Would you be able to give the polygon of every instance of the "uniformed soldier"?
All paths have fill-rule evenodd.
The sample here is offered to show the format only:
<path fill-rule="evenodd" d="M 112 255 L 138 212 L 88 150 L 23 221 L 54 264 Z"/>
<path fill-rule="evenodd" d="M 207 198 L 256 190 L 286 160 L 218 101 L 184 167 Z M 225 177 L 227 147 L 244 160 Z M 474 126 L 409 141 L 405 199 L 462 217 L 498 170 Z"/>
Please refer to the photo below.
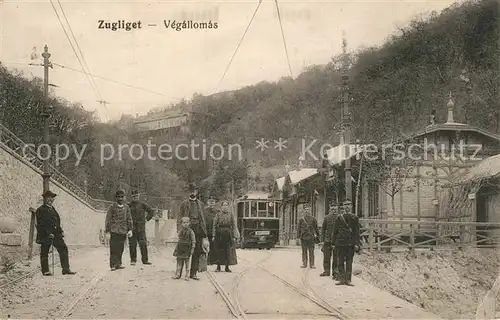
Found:
<path fill-rule="evenodd" d="M 337 206 L 332 204 L 329 209 L 329 214 L 324 218 L 322 226 L 321 239 L 323 243 L 323 248 L 322 248 L 324 260 L 323 261 L 324 272 L 319 275 L 321 276 L 328 276 L 332 275 L 334 280 L 338 278 L 337 261 L 337 255 L 332 242 L 332 238 L 334 229 L 335 221 L 337 217 Z"/>
<path fill-rule="evenodd" d="M 202 247 L 204 243 L 208 243 L 207 234 L 208 236 L 207 229 L 204 213 L 203 211 L 204 207 L 203 203 L 198 198 L 198 189 L 195 184 L 190 184 L 190 193 L 189 198 L 183 201 L 180 206 L 180 211 L 177 220 L 177 231 L 181 231 L 181 221 L 182 217 L 190 217 L 190 226 L 195 234 L 196 240 L 195 248 L 191 259 L 190 278 L 195 280 L 199 280 L 196 274 L 197 274 L 199 267 L 199 260 L 203 250 Z"/>
<path fill-rule="evenodd" d="M 207 264 L 212 265 L 217 263 L 215 252 L 215 247 L 213 239 L 213 227 L 212 229 L 214 218 L 218 211 L 215 207 L 216 201 L 211 197 L 207 202 L 207 206 L 204 211 L 208 235 L 208 239 L 210 242 L 209 249 L 209 253 L 207 259 Z"/>
<path fill-rule="evenodd" d="M 129 206 L 125 202 L 125 190 L 118 190 L 115 194 L 116 202 L 110 206 L 107 212 L 105 223 L 105 227 L 106 237 L 109 238 L 110 250 L 110 267 L 112 271 L 124 268 L 122 264 L 122 258 L 125 242 L 127 238 L 132 236 L 133 224 Z"/>
<path fill-rule="evenodd" d="M 144 265 L 151 265 L 148 259 L 148 255 L 146 231 L 146 226 L 145 228 L 146 221 L 150 221 L 154 215 L 154 211 L 147 205 L 139 200 L 140 196 L 139 192 L 137 190 L 133 190 L 131 195 L 133 200 L 129 203 L 133 224 L 132 237 L 129 238 L 129 249 L 130 253 L 131 265 L 135 265 L 137 260 L 137 245 L 138 243 L 140 248 L 141 254 L 141 260 Z"/>
<path fill-rule="evenodd" d="M 359 221 L 358 217 L 352 214 L 352 204 L 349 199 L 343 202 L 343 209 L 340 215 L 336 218 L 333 232 L 332 241 L 334 244 L 337 251 L 339 273 L 340 277 L 340 281 L 335 285 L 347 285 L 352 286 L 351 282 L 352 274 L 352 268 L 354 253 L 359 252 L 361 243 L 360 240 Z"/>
<path fill-rule="evenodd" d="M 41 271 L 44 276 L 51 276 L 52 274 L 49 270 L 49 261 L 48 257 L 51 246 L 54 246 L 58 252 L 63 275 L 73 275 L 76 273 L 70 270 L 69 261 L 69 255 L 67 246 L 64 240 L 64 233 L 61 224 L 60 216 L 53 206 L 54 199 L 57 195 L 49 190 L 42 194 L 43 200 L 43 204 L 36 211 L 36 224 L 37 232 L 36 243 L 41 245 L 40 252 Z"/>
<path fill-rule="evenodd" d="M 304 212 L 304 216 L 299 220 L 298 227 L 298 236 L 300 240 L 302 249 L 302 269 L 307 267 L 308 257 L 309 255 L 309 265 L 311 269 L 315 269 L 315 262 L 314 251 L 315 243 L 319 242 L 319 233 L 318 224 L 316 218 L 312 216 L 312 215 L 308 207 Z"/>

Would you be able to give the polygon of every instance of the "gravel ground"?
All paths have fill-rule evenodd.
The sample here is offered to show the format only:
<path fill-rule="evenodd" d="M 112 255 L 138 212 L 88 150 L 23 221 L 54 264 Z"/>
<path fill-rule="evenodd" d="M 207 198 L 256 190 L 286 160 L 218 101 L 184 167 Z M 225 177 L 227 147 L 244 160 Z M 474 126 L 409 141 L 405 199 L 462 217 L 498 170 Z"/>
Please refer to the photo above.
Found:
<path fill-rule="evenodd" d="M 417 257 L 412 257 L 407 253 L 386 253 L 370 254 L 366 252 L 355 257 L 360 273 L 360 277 L 389 292 L 403 299 L 445 318 L 454 319 L 460 318 L 465 319 L 476 318 L 476 309 L 499 275 L 500 265 L 500 255 L 498 250 L 488 249 L 470 249 L 464 252 L 459 251 L 417 252 Z M 500 296 L 496 293 L 496 310 L 500 311 Z M 496 318 L 500 318 L 500 312 L 496 312 Z"/>
<path fill-rule="evenodd" d="M 355 287 L 336 287 L 330 278 L 318 277 L 322 270 L 322 253 L 316 249 L 317 270 L 305 270 L 300 268 L 300 248 L 277 248 L 270 251 L 248 250 L 238 250 L 239 264 L 232 267 L 233 273 L 212 273 L 234 301 L 238 301 L 251 318 L 319 318 L 325 311 L 262 270 L 251 268 L 240 278 L 237 274 L 251 264 L 261 260 L 271 254 L 262 266 L 300 288 L 319 295 L 330 304 L 352 318 L 439 318 L 475 318 L 477 306 L 499 276 L 500 258 L 497 250 L 472 250 L 465 252 L 424 252 L 413 258 L 405 253 L 384 253 L 355 255 Z M 158 251 L 150 247 L 153 266 L 129 266 L 128 251 L 123 255 L 126 269 L 113 272 L 108 271 L 108 248 L 71 250 L 70 257 L 72 268 L 79 273 L 75 276 L 62 276 L 60 267 L 56 267 L 56 276 L 44 278 L 39 272 L 18 284 L 1 290 L 0 318 L 48 318 L 58 316 L 99 271 L 107 271 L 106 276 L 72 312 L 71 318 L 160 318 L 223 319 L 232 318 L 227 307 L 204 273 L 200 274 L 201 281 L 172 280 L 176 262 L 172 254 L 172 246 Z M 0 276 L 0 284 L 15 278 L 38 266 L 38 256 L 29 264 L 19 264 L 12 270 Z M 500 299 L 493 294 L 497 302 L 496 310 L 500 310 Z"/>
<path fill-rule="evenodd" d="M 300 249 L 285 248 L 285 249 L 278 248 L 273 251 L 273 257 L 263 264 L 264 267 L 280 275 L 289 282 L 301 288 L 308 288 L 309 292 L 317 294 L 338 310 L 349 317 L 355 319 L 403 319 L 407 318 L 418 319 L 437 319 L 440 317 L 378 288 L 358 277 L 353 277 L 353 281 L 354 287 L 336 286 L 334 281 L 329 277 L 320 277 L 319 274 L 323 272 L 322 263 L 322 253 L 318 248 L 315 253 L 317 269 L 304 269 L 300 268 L 301 262 L 301 254 Z M 240 256 L 244 257 L 246 253 L 243 251 Z"/>
<path fill-rule="evenodd" d="M 37 272 L 32 276 L 13 286 L 2 288 L 0 295 L 1 303 L 0 316 L 4 319 L 9 317 L 14 318 L 43 318 L 55 316 L 63 309 L 65 301 L 71 300 L 77 293 L 79 288 L 84 285 L 92 279 L 96 272 L 96 266 L 103 265 L 103 262 L 107 259 L 105 254 L 106 250 L 102 248 L 96 249 L 79 249 L 77 255 L 75 250 L 70 250 L 70 262 L 72 269 L 78 273 L 73 276 L 62 276 L 60 267 L 55 266 L 55 276 L 51 277 L 46 277 L 42 276 L 41 272 Z M 35 257 L 34 260 L 24 264 L 18 264 L 15 269 L 3 275 L 0 283 L 5 283 L 20 276 L 30 271 L 39 266 L 38 257 Z M 57 262 L 58 258 L 56 253 L 55 259 Z"/>

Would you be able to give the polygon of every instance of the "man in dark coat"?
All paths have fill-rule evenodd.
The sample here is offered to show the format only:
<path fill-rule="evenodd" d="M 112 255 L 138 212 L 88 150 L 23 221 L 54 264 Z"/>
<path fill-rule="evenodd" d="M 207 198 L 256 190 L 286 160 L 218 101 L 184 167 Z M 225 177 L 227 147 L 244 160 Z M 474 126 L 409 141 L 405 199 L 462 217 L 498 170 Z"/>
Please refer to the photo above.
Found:
<path fill-rule="evenodd" d="M 209 253 L 207 259 L 207 264 L 212 265 L 217 263 L 215 252 L 215 247 L 213 239 L 213 222 L 216 215 L 218 211 L 215 207 L 216 201 L 211 197 L 207 202 L 207 206 L 204 211 L 207 229 L 208 234 L 207 235 L 210 242 Z"/>
<path fill-rule="evenodd" d="M 347 285 L 352 286 L 351 282 L 352 274 L 352 268 L 354 253 L 359 251 L 361 245 L 360 240 L 359 221 L 358 217 L 352 214 L 352 204 L 350 200 L 346 200 L 343 204 L 343 209 L 340 215 L 336 218 L 332 240 L 337 251 L 340 281 L 336 285 Z"/>
<path fill-rule="evenodd" d="M 36 224 L 37 232 L 36 243 L 41 245 L 40 254 L 41 271 L 44 276 L 51 276 L 52 274 L 49 270 L 49 261 L 48 257 L 51 246 L 54 246 L 58 252 L 63 275 L 73 275 L 76 273 L 70 270 L 68 249 L 64 239 L 64 233 L 61 224 L 60 216 L 53 206 L 53 202 L 56 194 L 50 191 L 43 192 L 43 205 L 36 210 Z"/>
<path fill-rule="evenodd" d="M 309 265 L 311 269 L 315 269 L 314 262 L 315 259 L 314 254 L 314 250 L 315 244 L 319 238 L 319 233 L 318 224 L 316 218 L 312 216 L 310 211 L 306 210 L 303 217 L 299 220 L 298 227 L 298 236 L 301 242 L 302 252 L 302 264 L 301 268 L 307 268 L 308 256 L 309 254 Z"/>
<path fill-rule="evenodd" d="M 334 205 L 330 206 L 329 214 L 324 218 L 322 226 L 321 239 L 323 243 L 323 248 L 322 248 L 324 260 L 323 261 L 324 272 L 319 275 L 322 276 L 328 276 L 332 275 L 335 280 L 338 276 L 337 263 L 337 256 L 336 251 L 332 242 L 332 238 L 334 230 L 335 222 L 337 215 L 337 207 Z"/>
<path fill-rule="evenodd" d="M 140 248 L 141 254 L 141 260 L 144 265 L 151 265 L 151 262 L 148 261 L 148 255 L 146 231 L 146 226 L 145 228 L 146 221 L 149 221 L 153 218 L 154 212 L 149 206 L 139 200 L 140 196 L 138 190 L 133 190 L 131 195 L 133 200 L 129 203 L 133 224 L 132 237 L 129 238 L 129 249 L 130 253 L 131 265 L 135 265 L 137 260 L 137 245 L 138 243 Z"/>
<path fill-rule="evenodd" d="M 195 247 L 192 258 L 190 272 L 190 279 L 199 280 L 197 274 L 199 267 L 199 260 L 203 250 L 202 247 L 204 243 L 208 243 L 207 235 L 208 235 L 206 222 L 203 210 L 205 205 L 197 198 L 198 192 L 196 185 L 192 184 L 190 186 L 190 194 L 189 198 L 183 201 L 180 206 L 180 211 L 177 220 L 177 231 L 181 231 L 181 221 L 182 217 L 189 217 L 191 229 L 194 231 L 196 239 Z"/>
<path fill-rule="evenodd" d="M 105 227 L 106 237 L 109 238 L 110 250 L 110 267 L 112 271 L 124 268 L 122 264 L 122 257 L 124 249 L 124 245 L 127 238 L 132 236 L 133 224 L 129 206 L 125 202 L 125 190 L 118 190 L 115 194 L 116 202 L 110 206 L 107 212 L 105 223 Z"/>

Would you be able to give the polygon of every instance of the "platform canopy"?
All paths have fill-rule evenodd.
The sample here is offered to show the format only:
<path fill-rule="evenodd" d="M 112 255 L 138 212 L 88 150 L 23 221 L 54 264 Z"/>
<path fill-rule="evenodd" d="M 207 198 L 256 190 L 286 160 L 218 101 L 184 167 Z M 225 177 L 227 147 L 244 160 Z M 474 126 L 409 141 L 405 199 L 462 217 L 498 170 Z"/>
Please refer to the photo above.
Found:
<path fill-rule="evenodd" d="M 290 178 L 290 182 L 292 185 L 296 185 L 298 183 L 316 175 L 319 175 L 318 169 L 314 168 L 300 168 L 302 169 L 294 170 L 289 172 L 288 175 Z"/>
<path fill-rule="evenodd" d="M 500 177 L 500 154 L 487 158 L 471 168 L 466 174 L 456 180 L 457 183 L 467 183 L 481 180 L 491 178 Z"/>
<path fill-rule="evenodd" d="M 346 160 L 355 156 L 362 152 L 364 145 L 356 144 L 351 144 L 349 149 L 347 144 L 339 144 L 339 145 L 327 150 L 325 153 L 325 156 L 331 166 L 340 164 Z M 347 154 L 348 149 L 349 150 L 349 158 Z"/>

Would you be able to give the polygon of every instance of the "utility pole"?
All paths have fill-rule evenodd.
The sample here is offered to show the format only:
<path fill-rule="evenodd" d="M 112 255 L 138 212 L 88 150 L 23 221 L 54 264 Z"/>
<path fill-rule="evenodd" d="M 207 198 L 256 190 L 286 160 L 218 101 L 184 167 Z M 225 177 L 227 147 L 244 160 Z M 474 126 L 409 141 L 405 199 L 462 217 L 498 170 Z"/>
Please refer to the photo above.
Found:
<path fill-rule="evenodd" d="M 44 74 L 44 108 L 42 114 L 44 121 L 44 143 L 49 147 L 49 122 L 51 107 L 49 104 L 48 88 L 49 86 L 49 67 L 52 66 L 49 60 L 51 55 L 48 51 L 48 47 L 46 44 L 44 48 L 44 53 L 42 53 L 43 60 Z M 49 158 L 47 154 L 43 162 L 43 175 L 42 173 L 43 181 L 43 192 L 49 191 L 49 186 L 51 174 L 49 170 Z M 50 153 L 50 150 L 47 151 Z"/>
<path fill-rule="evenodd" d="M 351 163 L 350 156 L 351 124 L 351 119 L 349 109 L 349 97 L 348 93 L 349 89 L 349 62 L 347 52 L 347 42 L 346 37 L 343 31 L 342 44 L 343 49 L 342 70 L 342 95 L 343 109 L 342 126 L 344 139 L 346 160 L 345 161 L 345 194 L 346 198 L 353 202 L 352 195 L 352 186 Z"/>

